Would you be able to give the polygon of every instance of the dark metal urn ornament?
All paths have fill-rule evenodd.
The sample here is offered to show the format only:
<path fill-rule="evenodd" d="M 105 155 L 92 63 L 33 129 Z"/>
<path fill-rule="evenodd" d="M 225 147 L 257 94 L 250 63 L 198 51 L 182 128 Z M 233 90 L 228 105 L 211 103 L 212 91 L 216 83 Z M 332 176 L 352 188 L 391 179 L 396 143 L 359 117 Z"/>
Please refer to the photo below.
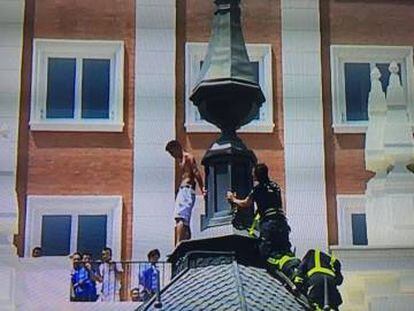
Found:
<path fill-rule="evenodd" d="M 191 94 L 190 99 L 198 109 L 202 118 L 218 127 L 221 131 L 221 135 L 205 154 L 202 163 L 205 167 L 206 173 L 206 183 L 208 190 L 208 195 L 206 201 L 206 215 L 202 221 L 203 227 L 227 224 L 231 221 L 231 208 L 225 198 L 225 194 L 229 190 L 235 191 L 239 196 L 246 196 L 252 185 L 251 170 L 257 160 L 253 152 L 247 148 L 240 138 L 236 134 L 236 130 L 252 121 L 257 115 L 262 104 L 265 100 L 263 93 L 255 77 L 253 65 L 250 63 L 241 27 L 239 0 L 215 0 L 216 10 L 214 14 L 212 34 L 209 42 L 207 54 L 203 63 L 198 81 Z M 252 209 L 239 213 L 239 217 L 252 217 Z"/>

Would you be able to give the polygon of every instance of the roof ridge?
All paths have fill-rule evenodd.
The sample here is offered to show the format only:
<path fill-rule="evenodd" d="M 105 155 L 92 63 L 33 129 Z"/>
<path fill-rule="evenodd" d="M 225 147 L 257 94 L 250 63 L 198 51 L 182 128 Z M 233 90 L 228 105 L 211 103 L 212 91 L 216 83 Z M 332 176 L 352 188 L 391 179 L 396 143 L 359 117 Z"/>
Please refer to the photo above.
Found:
<path fill-rule="evenodd" d="M 247 304 L 244 297 L 245 297 L 245 295 L 244 290 L 239 271 L 239 266 L 237 261 L 235 259 L 232 264 L 236 282 L 236 288 L 238 292 L 240 300 L 240 305 L 241 311 L 248 311 Z"/>

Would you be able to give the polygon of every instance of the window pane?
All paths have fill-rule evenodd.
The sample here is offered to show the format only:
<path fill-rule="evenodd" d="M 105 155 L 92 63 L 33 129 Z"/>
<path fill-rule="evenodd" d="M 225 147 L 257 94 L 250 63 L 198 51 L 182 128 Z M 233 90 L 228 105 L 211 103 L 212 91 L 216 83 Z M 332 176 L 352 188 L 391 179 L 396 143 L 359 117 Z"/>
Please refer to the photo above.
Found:
<path fill-rule="evenodd" d="M 217 199 L 215 213 L 222 213 L 227 214 L 229 205 L 225 197 L 228 190 L 229 180 L 228 172 L 228 168 L 227 164 L 219 164 L 214 167 L 215 173 L 215 185 L 216 201 Z"/>
<path fill-rule="evenodd" d="M 75 79 L 76 59 L 68 58 L 48 58 L 48 75 L 47 88 L 46 111 L 46 118 L 74 118 Z"/>
<path fill-rule="evenodd" d="M 345 63 L 345 83 L 346 105 L 346 120 L 353 121 L 368 120 L 368 112 L 367 108 L 368 104 L 368 97 L 370 89 L 370 63 Z"/>
<path fill-rule="evenodd" d="M 100 259 L 100 255 L 102 250 L 106 245 L 107 227 L 107 215 L 81 215 L 78 219 L 78 239 L 77 243 L 78 247 L 78 251 L 83 252 L 90 252 L 94 259 Z"/>
<path fill-rule="evenodd" d="M 46 215 L 42 217 L 42 224 L 41 241 L 42 255 L 47 256 L 64 256 L 69 255 L 70 251 L 71 222 L 71 216 L 67 215 Z"/>
<path fill-rule="evenodd" d="M 84 59 L 83 62 L 82 95 L 82 118 L 90 118 L 109 119 L 109 99 L 110 77 L 110 59 Z"/>
<path fill-rule="evenodd" d="M 247 177 L 251 174 L 251 170 L 249 166 L 248 166 L 244 163 L 234 163 L 234 170 L 232 173 L 232 178 L 235 189 L 238 189 L 237 194 L 238 196 L 242 198 L 246 197 L 249 193 L 251 189 L 251 186 Z"/>
<path fill-rule="evenodd" d="M 389 82 L 390 73 L 388 68 L 389 68 L 390 63 L 377 63 L 376 65 L 379 70 L 381 74 L 381 78 L 380 79 L 384 93 L 385 91 L 386 93 Z M 399 73 L 401 85 L 402 85 L 401 72 L 401 65 L 402 64 L 398 63 L 399 69 Z"/>
<path fill-rule="evenodd" d="M 367 245 L 368 243 L 367 237 L 366 216 L 365 214 L 352 214 L 352 232 L 353 244 L 356 245 Z"/>

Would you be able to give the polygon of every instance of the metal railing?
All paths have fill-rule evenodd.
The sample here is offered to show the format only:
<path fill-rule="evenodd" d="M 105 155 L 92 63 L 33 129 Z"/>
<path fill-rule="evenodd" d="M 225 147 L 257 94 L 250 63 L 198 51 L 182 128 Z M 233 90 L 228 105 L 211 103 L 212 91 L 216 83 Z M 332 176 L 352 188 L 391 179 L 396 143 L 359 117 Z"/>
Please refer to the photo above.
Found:
<path fill-rule="evenodd" d="M 72 270 L 72 276 L 75 272 L 77 277 L 72 277 L 70 287 L 70 301 L 109 301 L 113 302 L 118 301 L 144 301 L 148 299 L 156 293 L 157 289 L 161 289 L 168 284 L 171 278 L 171 264 L 164 262 L 158 262 L 154 265 L 147 261 L 123 261 L 109 263 L 93 262 L 90 269 L 86 269 L 82 266 L 83 270 Z"/>

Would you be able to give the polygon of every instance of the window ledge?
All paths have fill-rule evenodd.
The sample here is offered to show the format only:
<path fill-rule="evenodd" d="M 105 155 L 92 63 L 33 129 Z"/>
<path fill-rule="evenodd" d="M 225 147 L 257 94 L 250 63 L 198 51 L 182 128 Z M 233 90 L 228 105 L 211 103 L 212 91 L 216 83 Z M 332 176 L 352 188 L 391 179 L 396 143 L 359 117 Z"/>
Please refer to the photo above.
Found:
<path fill-rule="evenodd" d="M 31 131 L 48 131 L 59 132 L 63 131 L 86 132 L 123 132 L 124 123 L 122 122 L 118 123 L 101 121 L 90 122 L 76 122 L 54 121 L 48 121 L 46 122 L 30 122 L 30 127 Z"/>
<path fill-rule="evenodd" d="M 349 123 L 345 124 L 345 123 L 338 124 L 334 124 L 332 125 L 335 134 L 365 134 L 367 130 L 368 126 L 368 122 L 363 122 L 359 123 Z M 412 124 L 412 130 L 414 134 L 414 124 Z"/>
<path fill-rule="evenodd" d="M 233 218 L 232 215 L 223 216 L 219 217 L 210 217 L 210 218 L 205 215 L 201 215 L 201 231 L 203 231 L 209 228 L 214 227 L 226 225 L 230 225 L 232 221 Z"/>
<path fill-rule="evenodd" d="M 365 123 L 351 124 L 352 123 L 344 124 L 345 123 L 339 124 L 335 124 L 333 125 L 334 133 L 340 134 L 344 133 L 355 134 L 362 133 L 366 133 L 368 125 L 367 122 L 363 122 Z"/>
<path fill-rule="evenodd" d="M 252 123 L 243 127 L 236 132 L 241 133 L 272 133 L 274 129 L 274 124 L 272 123 L 268 124 L 263 123 L 257 124 Z M 186 132 L 189 133 L 219 133 L 220 131 L 217 127 L 211 124 L 205 123 L 206 124 L 199 123 L 201 124 L 196 124 L 192 123 L 194 124 L 185 124 Z"/>

